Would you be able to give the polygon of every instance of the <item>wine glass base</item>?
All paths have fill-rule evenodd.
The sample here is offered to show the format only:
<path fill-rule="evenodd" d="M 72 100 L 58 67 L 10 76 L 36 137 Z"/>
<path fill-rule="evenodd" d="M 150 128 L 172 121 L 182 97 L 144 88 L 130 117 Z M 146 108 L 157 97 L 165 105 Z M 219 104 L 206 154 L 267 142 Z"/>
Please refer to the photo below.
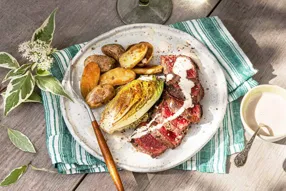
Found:
<path fill-rule="evenodd" d="M 150 0 L 148 4 L 149 5 L 141 5 L 138 0 L 117 0 L 117 10 L 118 14 L 123 22 L 126 24 L 139 23 L 152 23 L 163 24 L 168 20 L 171 15 L 173 6 L 171 0 Z"/>

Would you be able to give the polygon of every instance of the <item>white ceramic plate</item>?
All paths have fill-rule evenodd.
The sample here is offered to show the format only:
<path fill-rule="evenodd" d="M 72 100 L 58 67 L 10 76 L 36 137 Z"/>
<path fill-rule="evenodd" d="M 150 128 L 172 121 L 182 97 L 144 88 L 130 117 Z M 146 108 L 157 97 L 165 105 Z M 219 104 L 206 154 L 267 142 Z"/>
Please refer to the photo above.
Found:
<path fill-rule="evenodd" d="M 117 28 L 97 37 L 88 43 L 74 58 L 71 63 L 74 68 L 75 76 L 73 79 L 74 83 L 78 83 L 77 91 L 79 88 L 79 84 L 84 66 L 83 62 L 87 56 L 94 54 L 102 54 L 101 47 L 106 44 L 114 43 L 118 43 L 126 47 L 131 44 L 146 41 L 150 43 L 154 46 L 154 57 L 152 61 L 153 64 L 159 64 L 160 55 L 173 54 L 178 55 L 180 54 L 190 56 L 199 63 L 198 57 L 200 61 L 199 65 L 200 69 L 200 80 L 205 91 L 205 95 L 201 103 L 203 106 L 203 117 L 201 121 L 198 125 L 192 125 L 190 130 L 182 142 L 180 146 L 173 150 L 170 149 L 156 159 L 151 158 L 150 156 L 135 150 L 131 144 L 127 142 L 128 137 L 133 130 L 129 130 L 123 133 L 116 133 L 111 135 L 105 134 L 106 139 L 115 160 L 118 166 L 124 169 L 137 172 L 153 172 L 166 170 L 176 166 L 186 161 L 196 154 L 213 136 L 217 131 L 225 113 L 227 102 L 227 96 L 226 81 L 223 73 L 217 61 L 205 46 L 188 34 L 178 30 L 165 26 L 153 24 L 135 24 L 133 25 L 128 25 Z M 61 98 L 61 106 L 63 117 L 70 132 L 77 142 L 88 152 L 99 159 L 103 160 L 97 141 L 92 128 L 88 114 L 84 107 L 77 102 L 73 103 L 65 98 Z M 93 110 L 95 117 L 99 121 L 102 108 Z M 63 83 L 67 90 L 70 91 L 70 87 L 66 84 L 67 77 L 66 73 Z"/>

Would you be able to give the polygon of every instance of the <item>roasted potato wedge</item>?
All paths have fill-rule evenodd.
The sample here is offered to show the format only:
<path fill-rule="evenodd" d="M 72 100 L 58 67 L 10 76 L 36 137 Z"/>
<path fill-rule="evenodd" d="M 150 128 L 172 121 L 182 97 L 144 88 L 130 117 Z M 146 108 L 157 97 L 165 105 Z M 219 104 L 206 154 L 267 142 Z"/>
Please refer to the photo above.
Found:
<path fill-rule="evenodd" d="M 84 98 L 85 98 L 90 91 L 97 85 L 98 85 L 99 80 L 100 76 L 100 69 L 97 63 L 93 62 L 89 62 L 85 67 L 83 71 L 82 77 L 80 83 L 81 93 Z"/>
<path fill-rule="evenodd" d="M 97 63 L 100 69 L 101 73 L 107 72 L 108 71 L 114 68 L 115 68 L 116 65 L 114 64 L 116 63 L 115 59 L 112 58 L 104 55 L 92 55 L 88 57 L 87 57 L 84 62 L 85 67 L 88 63 L 93 62 Z"/>
<path fill-rule="evenodd" d="M 136 45 L 137 44 L 133 44 L 129 45 L 126 49 L 127 52 L 132 46 Z"/>
<path fill-rule="evenodd" d="M 162 73 L 163 67 L 160 65 L 151 65 L 153 66 L 148 66 L 144 68 L 135 68 L 131 69 L 137 74 L 139 74 L 142 75 L 140 74 L 146 75 L 155 74 Z"/>
<path fill-rule="evenodd" d="M 146 44 L 146 45 L 148 49 L 144 57 L 141 61 L 141 62 L 138 63 L 137 66 L 142 67 L 143 67 L 149 64 L 151 60 L 153 57 L 153 53 L 154 49 L 152 45 L 153 44 L 151 44 L 147 42 L 139 42 L 142 43 Z M 137 44 L 132 44 L 128 46 L 126 50 L 127 51 L 133 46 Z"/>
<path fill-rule="evenodd" d="M 86 100 L 86 102 L 90 107 L 91 108 L 95 108 L 100 106 L 106 103 L 112 99 L 115 95 L 115 90 L 113 86 L 108 84 L 104 84 L 106 85 L 99 85 L 93 88 L 91 92 L 89 92 L 85 100 Z"/>
<path fill-rule="evenodd" d="M 130 68 L 128 69 L 135 67 L 145 56 L 147 52 L 148 48 L 146 44 L 147 43 L 140 43 L 131 47 L 129 50 L 122 54 L 123 55 L 119 58 L 119 62 L 121 66 L 121 67 L 126 68 Z"/>
<path fill-rule="evenodd" d="M 135 72 L 130 69 L 119 68 L 115 68 L 107 72 L 102 75 L 101 74 L 100 80 L 100 84 L 109 84 L 114 86 L 123 85 L 135 79 L 136 75 Z"/>
<path fill-rule="evenodd" d="M 153 57 L 153 53 L 154 49 L 152 45 L 150 43 L 146 42 L 140 42 L 146 44 L 148 48 L 147 52 L 144 57 L 138 65 L 139 67 L 143 67 L 149 64 L 151 60 Z"/>
<path fill-rule="evenodd" d="M 121 56 L 125 51 L 125 49 L 119 44 L 106 44 L 108 45 L 104 45 L 101 49 L 104 54 L 115 59 L 115 60 L 119 61 L 119 59 Z"/>

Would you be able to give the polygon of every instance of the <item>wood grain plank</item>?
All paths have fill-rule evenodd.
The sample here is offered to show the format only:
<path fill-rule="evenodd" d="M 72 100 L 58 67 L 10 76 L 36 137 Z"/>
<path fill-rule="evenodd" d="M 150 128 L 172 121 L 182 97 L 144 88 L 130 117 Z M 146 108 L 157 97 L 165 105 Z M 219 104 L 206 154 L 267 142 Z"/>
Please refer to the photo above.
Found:
<path fill-rule="evenodd" d="M 244 1 L 235 0 L 233 1 L 222 1 L 215 11 L 213 12 L 212 16 L 219 16 L 230 32 L 250 59 L 254 65 L 259 71 L 255 77 L 255 79 L 261 83 L 277 84 L 285 88 L 286 86 L 286 79 L 284 73 L 286 65 L 282 64 L 286 62 L 285 51 L 285 46 L 286 38 L 285 40 L 286 30 L 285 32 L 286 24 L 284 21 L 286 17 L 286 2 L 283 0 L 272 1 L 268 0 L 258 0 L 252 1 L 242 0 Z"/>
<path fill-rule="evenodd" d="M 182 21 L 200 18 L 201 17 L 206 17 L 216 5 L 220 0 L 176 0 L 174 1 L 173 2 L 173 11 L 171 16 L 167 22 L 167 24 L 171 24 Z"/>
<path fill-rule="evenodd" d="M 273 146 L 273 143 L 265 143 L 260 140 L 256 140 L 253 146 L 253 150 L 249 153 L 248 163 L 242 168 L 236 168 L 233 163 L 234 156 L 230 157 L 230 170 L 229 174 L 214 174 L 195 172 L 171 170 L 155 174 L 150 183 L 145 190 L 156 190 L 160 191 L 167 190 L 185 191 L 194 190 L 285 190 L 285 173 L 282 169 L 283 162 L 286 156 L 285 153 L 285 145 L 281 144 Z"/>
<path fill-rule="evenodd" d="M 0 179 L 3 179 L 13 168 L 30 163 L 31 161 L 34 166 L 47 168 L 51 170 L 54 170 L 46 148 L 45 137 L 45 122 L 43 114 L 43 106 L 39 104 L 27 104 L 14 111 L 8 116 L 4 118 L 0 116 L 1 126 L 8 127 L 19 130 L 28 136 L 35 145 L 37 152 L 36 154 L 25 153 L 16 148 L 9 140 L 6 128 L 0 128 L 0 153 L 1 151 L 0 160 Z M 25 175 L 15 184 L 5 188 L 1 188 L 1 190 L 46 190 L 70 190 L 80 180 L 83 175 L 77 175 L 71 176 L 34 171 L 29 169 Z M 2 97 L 0 103 L 2 106 Z M 1 112 L 2 114 L 2 107 Z"/>
<path fill-rule="evenodd" d="M 137 173 L 133 172 L 133 175 L 136 181 L 138 189 L 136 190 L 141 191 L 142 191 L 146 189 L 146 188 L 150 183 L 152 180 L 154 176 L 154 174 L 148 173 Z"/>
<path fill-rule="evenodd" d="M 81 183 L 77 188 L 76 191 L 100 191 L 104 190 L 109 191 L 116 191 L 116 189 L 110 176 L 108 173 L 99 173 L 97 174 L 88 174 L 87 176 Z M 131 190 L 137 190 L 139 189 L 136 183 L 136 181 L 132 173 L 133 172 L 125 171 L 119 171 L 119 173 L 121 177 L 122 182 L 126 191 Z"/>

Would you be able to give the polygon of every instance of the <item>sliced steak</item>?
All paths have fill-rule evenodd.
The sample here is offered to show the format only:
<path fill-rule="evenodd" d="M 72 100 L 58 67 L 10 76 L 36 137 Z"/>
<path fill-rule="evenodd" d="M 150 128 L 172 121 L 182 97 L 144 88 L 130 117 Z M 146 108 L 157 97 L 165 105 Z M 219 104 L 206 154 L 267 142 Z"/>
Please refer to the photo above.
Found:
<path fill-rule="evenodd" d="M 160 63 L 163 67 L 164 68 L 163 73 L 167 75 L 168 74 L 173 74 L 173 67 L 175 62 L 178 57 L 184 57 L 189 60 L 190 60 L 193 66 L 193 68 L 189 70 L 187 70 L 187 78 L 190 79 L 194 79 L 198 78 L 198 69 L 199 69 L 196 63 L 189 57 L 181 55 L 178 56 L 174 55 L 164 55 L 160 57 L 161 61 L 161 63 Z"/>
<path fill-rule="evenodd" d="M 174 62 L 175 63 L 178 56 L 170 55 L 168 56 L 161 56 L 161 64 L 164 69 L 164 73 L 166 76 L 166 88 L 163 94 L 163 98 L 159 105 L 155 107 L 152 112 L 153 112 L 152 116 L 153 122 L 147 126 L 145 125 L 146 128 L 149 128 L 148 133 L 140 137 L 134 138 L 131 141 L 134 147 L 135 147 L 140 151 L 150 155 L 153 157 L 157 157 L 164 152 L 169 148 L 175 149 L 182 141 L 188 130 L 190 125 L 199 122 L 201 118 L 202 114 L 202 108 L 199 102 L 200 102 L 204 95 L 204 91 L 201 85 L 199 80 L 198 69 L 197 65 L 188 57 L 184 56 L 186 58 L 190 60 L 192 65 L 193 65 L 192 69 L 187 70 L 187 78 L 195 84 L 191 91 L 191 95 L 194 106 L 186 109 L 177 117 L 174 119 L 165 121 L 177 113 L 184 104 L 185 97 L 182 92 L 179 85 L 180 79 L 181 77 L 173 73 Z"/>
<path fill-rule="evenodd" d="M 159 63 L 163 66 L 164 70 L 163 68 L 163 73 L 167 75 L 167 74 L 171 74 L 173 73 L 172 70 L 175 62 L 177 58 L 177 56 L 175 55 L 165 55 L 160 57 L 161 61 L 161 63 Z"/>
<path fill-rule="evenodd" d="M 169 148 L 160 142 L 162 141 L 158 141 L 154 136 L 149 133 L 147 133 L 147 134 L 139 138 L 132 139 L 131 142 L 134 147 L 141 152 L 145 153 L 149 155 L 154 158 L 158 156 L 164 152 Z M 142 126 L 146 125 L 146 122 L 139 124 L 139 128 Z"/>
<path fill-rule="evenodd" d="M 192 100 L 194 104 L 199 103 L 203 97 L 204 95 L 204 91 L 200 83 L 198 82 L 196 82 L 194 87 L 193 87 L 191 91 L 192 91 Z M 178 84 L 171 84 L 167 85 L 166 83 L 166 87 L 165 87 L 168 93 L 178 99 L 182 100 L 186 99 L 185 98 Z"/>
<path fill-rule="evenodd" d="M 170 148 L 176 148 L 181 142 L 188 130 L 189 125 L 193 123 L 197 123 L 200 120 L 201 116 L 201 106 L 198 104 L 191 108 L 190 108 L 184 111 L 181 115 L 174 119 L 166 123 L 164 123 L 164 126 L 152 133 L 154 134 L 156 139 L 160 141 L 165 145 Z M 161 123 L 167 118 L 172 116 L 182 107 L 183 103 L 175 98 L 171 96 L 170 96 L 160 104 L 157 111 L 161 112 L 154 115 L 160 115 L 160 117 L 156 119 L 157 123 Z"/>
<path fill-rule="evenodd" d="M 179 85 L 180 77 L 180 76 L 174 74 L 172 71 L 174 64 L 177 58 L 177 56 L 172 56 L 174 55 L 168 56 L 161 56 L 161 65 L 163 66 L 164 70 L 164 74 L 168 75 L 167 76 L 166 84 L 166 89 L 168 93 L 175 97 L 179 99 L 184 100 L 185 98 Z M 199 79 L 198 71 L 199 69 L 195 62 L 190 58 L 185 56 L 184 57 L 190 60 L 193 66 L 193 68 L 189 70 L 187 70 L 187 78 L 194 82 L 196 86 L 192 88 L 193 103 L 197 103 L 203 98 L 204 94 L 203 88 L 201 86 Z"/>
<path fill-rule="evenodd" d="M 191 123 L 196 123 L 200 120 L 201 116 L 201 105 L 195 105 L 194 107 L 186 110 L 178 117 L 164 124 L 161 128 L 150 133 L 156 140 L 168 148 L 172 148 L 173 149 L 177 147 L 181 142 L 188 130 Z M 180 108 L 183 104 L 181 100 L 179 100 L 169 95 L 163 97 L 166 99 L 161 102 L 153 114 L 153 117 L 157 116 L 156 121 L 152 123 L 151 127 L 163 122 L 163 120 L 174 115 Z M 153 150 L 151 149 L 157 148 L 152 144 L 156 144 L 152 142 L 151 144 L 145 144 L 144 147 L 147 152 L 144 153 L 147 153 Z M 146 141 L 146 137 L 140 138 L 140 145 Z M 162 148 L 162 152 L 164 152 L 166 148 Z M 172 105 L 172 108 L 168 107 Z M 139 142 L 139 140 L 136 141 Z"/>
<path fill-rule="evenodd" d="M 167 147 L 156 139 L 149 133 L 139 138 L 132 139 L 131 142 L 133 146 L 141 152 L 143 152 L 149 155 L 154 158 L 160 155 L 168 149 L 168 147 Z"/>

